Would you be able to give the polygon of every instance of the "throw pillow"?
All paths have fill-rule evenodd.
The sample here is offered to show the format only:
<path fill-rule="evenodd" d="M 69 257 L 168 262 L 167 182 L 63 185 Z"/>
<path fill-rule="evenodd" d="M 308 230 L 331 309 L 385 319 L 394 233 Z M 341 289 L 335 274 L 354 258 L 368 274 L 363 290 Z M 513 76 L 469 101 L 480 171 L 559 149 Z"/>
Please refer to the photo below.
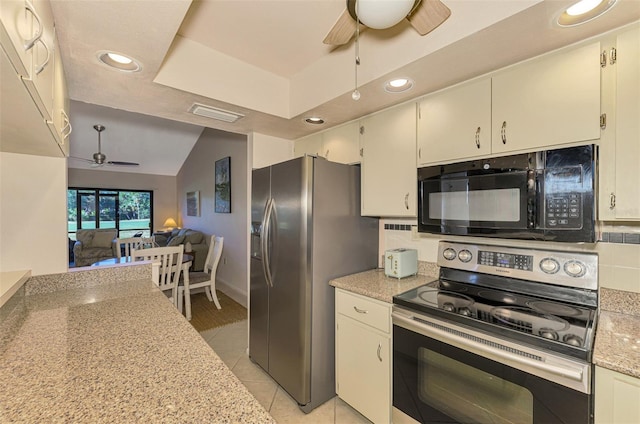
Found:
<path fill-rule="evenodd" d="M 185 236 L 174 236 L 176 237 L 172 237 L 167 244 L 167 246 L 176 246 L 180 245 L 184 243 Z"/>
<path fill-rule="evenodd" d="M 92 244 L 93 247 L 110 248 L 112 245 L 113 240 L 115 236 L 114 232 L 110 231 L 96 231 L 94 234 Z"/>

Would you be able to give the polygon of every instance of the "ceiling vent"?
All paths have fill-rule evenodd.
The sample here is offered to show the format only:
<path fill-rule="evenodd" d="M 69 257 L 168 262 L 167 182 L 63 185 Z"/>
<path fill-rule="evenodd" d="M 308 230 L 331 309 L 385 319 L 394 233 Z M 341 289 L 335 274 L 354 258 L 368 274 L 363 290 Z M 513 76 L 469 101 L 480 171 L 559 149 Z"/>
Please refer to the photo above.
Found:
<path fill-rule="evenodd" d="M 245 116 L 238 113 L 215 108 L 198 103 L 194 103 L 188 111 L 196 115 L 218 120 L 226 122 L 232 123 Z"/>

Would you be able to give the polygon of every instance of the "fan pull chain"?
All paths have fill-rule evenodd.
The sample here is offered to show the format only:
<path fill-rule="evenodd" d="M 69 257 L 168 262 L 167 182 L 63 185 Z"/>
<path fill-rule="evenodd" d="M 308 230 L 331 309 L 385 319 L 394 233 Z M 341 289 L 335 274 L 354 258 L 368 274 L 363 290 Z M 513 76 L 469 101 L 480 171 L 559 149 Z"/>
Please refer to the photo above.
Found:
<path fill-rule="evenodd" d="M 358 87 L 358 66 L 360 65 L 359 48 L 359 18 L 356 18 L 356 28 L 355 51 L 355 88 L 352 94 L 352 99 L 355 101 L 359 100 L 361 96 Z M 356 17 L 358 15 L 356 11 Z M 356 3 L 357 8 L 358 3 Z"/>

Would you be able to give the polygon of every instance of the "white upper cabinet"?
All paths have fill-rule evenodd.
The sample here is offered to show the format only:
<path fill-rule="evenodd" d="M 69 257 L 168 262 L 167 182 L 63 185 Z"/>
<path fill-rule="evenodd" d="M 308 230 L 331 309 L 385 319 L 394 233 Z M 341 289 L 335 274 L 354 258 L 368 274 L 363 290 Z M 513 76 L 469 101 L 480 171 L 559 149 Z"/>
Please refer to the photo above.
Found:
<path fill-rule="evenodd" d="M 600 135 L 600 43 L 594 43 L 579 48 L 559 51 L 506 69 L 492 76 L 492 153 L 516 151 L 598 139 Z"/>
<path fill-rule="evenodd" d="M 294 157 L 299 157 L 307 155 L 316 156 L 320 156 L 322 149 L 322 137 L 321 133 L 317 133 L 309 136 L 304 137 L 295 141 L 294 146 Z"/>
<path fill-rule="evenodd" d="M 600 151 L 599 186 L 600 190 L 599 220 L 616 220 L 629 221 L 640 220 L 640 176 L 638 169 L 640 158 L 640 26 L 636 25 L 631 29 L 617 35 L 604 49 L 607 59 L 603 74 L 603 112 L 607 117 L 606 127 L 602 132 Z"/>
<path fill-rule="evenodd" d="M 294 154 L 296 158 L 306 154 L 325 158 L 330 161 L 340 163 L 349 164 L 360 163 L 359 130 L 360 127 L 358 121 L 354 121 L 296 140 L 294 144 Z"/>
<path fill-rule="evenodd" d="M 322 147 L 323 155 L 329 161 L 347 164 L 360 163 L 359 144 L 359 122 L 354 121 L 328 130 L 323 133 Z"/>
<path fill-rule="evenodd" d="M 31 74 L 33 53 L 33 47 L 35 46 L 37 35 L 33 27 L 33 19 L 35 14 L 35 10 L 32 4 L 22 0 L 2 0 L 0 3 L 0 21 L 2 24 L 0 28 L 0 40 L 7 54 L 17 73 L 23 77 L 30 78 Z M 14 48 L 6 48 L 10 45 L 14 46 Z"/>
<path fill-rule="evenodd" d="M 491 81 L 489 77 L 483 79 L 441 91 L 425 98 L 418 104 L 417 149 L 417 156 L 418 166 L 482 156 L 491 153 Z"/>
<path fill-rule="evenodd" d="M 416 167 L 416 103 L 407 103 L 364 118 L 361 122 L 363 128 L 361 132 L 361 146 L 363 150 L 361 174 L 361 214 L 367 216 L 408 217 L 416 217 L 417 178 Z"/>
<path fill-rule="evenodd" d="M 54 99 L 52 115 L 52 120 L 47 122 L 56 140 L 65 156 L 69 156 L 69 136 L 72 130 L 71 124 L 69 118 L 69 99 L 65 74 L 63 65 L 58 54 L 56 56 L 54 67 L 54 82 L 53 86 L 54 92 Z M 57 42 L 54 44 L 56 53 L 59 50 Z"/>
<path fill-rule="evenodd" d="M 29 78 L 23 78 L 24 81 L 32 95 L 45 120 L 49 121 L 52 119 L 54 90 L 54 77 L 55 73 L 54 66 L 54 25 L 52 9 L 49 0 L 33 0 L 33 6 L 36 14 L 34 20 L 34 31 L 43 32 L 34 45 L 33 52 L 32 67 Z"/>

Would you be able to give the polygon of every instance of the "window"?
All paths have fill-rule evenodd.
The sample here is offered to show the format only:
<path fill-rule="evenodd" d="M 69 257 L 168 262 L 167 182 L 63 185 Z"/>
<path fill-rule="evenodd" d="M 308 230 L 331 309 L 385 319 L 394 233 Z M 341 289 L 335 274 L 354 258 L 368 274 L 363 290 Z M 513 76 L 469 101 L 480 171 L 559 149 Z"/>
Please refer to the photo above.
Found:
<path fill-rule="evenodd" d="M 82 188 L 69 188 L 67 192 L 68 222 L 68 235 L 72 240 L 76 240 L 76 232 L 78 229 L 117 228 L 119 238 L 131 237 L 138 235 L 149 237 L 151 233 L 153 218 L 153 191 L 141 191 L 110 189 Z"/>

